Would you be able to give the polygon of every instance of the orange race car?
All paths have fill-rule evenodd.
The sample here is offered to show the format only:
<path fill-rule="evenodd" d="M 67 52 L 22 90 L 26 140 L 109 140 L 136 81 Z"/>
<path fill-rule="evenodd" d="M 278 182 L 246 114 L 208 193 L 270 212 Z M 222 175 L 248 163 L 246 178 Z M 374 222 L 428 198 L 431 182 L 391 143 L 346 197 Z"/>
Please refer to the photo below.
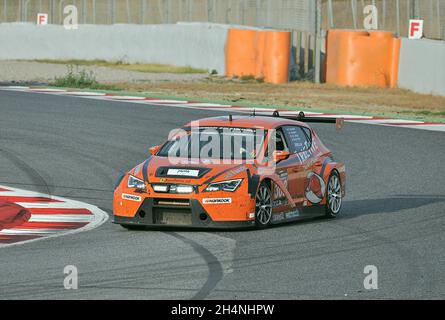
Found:
<path fill-rule="evenodd" d="M 321 122 L 342 124 L 338 119 L 314 117 L 306 117 L 302 112 L 297 116 L 280 116 L 277 111 L 271 116 L 225 116 L 204 119 L 192 122 L 172 132 L 167 142 L 150 149 L 151 156 L 119 179 L 114 192 L 114 222 L 128 229 L 134 229 L 149 226 L 178 226 L 219 228 L 246 227 L 255 226 L 261 228 L 277 223 L 324 215 L 334 218 L 340 211 L 345 191 L 345 167 L 343 163 L 335 162 L 330 151 L 325 147 L 315 132 L 305 122 Z"/>

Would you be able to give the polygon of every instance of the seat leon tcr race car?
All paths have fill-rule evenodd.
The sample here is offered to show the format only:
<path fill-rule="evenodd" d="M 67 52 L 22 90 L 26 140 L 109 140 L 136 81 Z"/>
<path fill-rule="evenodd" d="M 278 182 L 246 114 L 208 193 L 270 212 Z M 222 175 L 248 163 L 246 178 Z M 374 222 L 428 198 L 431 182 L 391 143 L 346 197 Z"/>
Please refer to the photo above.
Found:
<path fill-rule="evenodd" d="M 151 156 L 119 179 L 114 194 L 114 222 L 128 229 L 133 229 L 150 226 L 226 228 L 255 226 L 261 228 L 277 223 L 324 215 L 334 217 L 339 213 L 345 193 L 345 165 L 333 160 L 332 154 L 323 144 L 313 129 L 306 124 L 310 122 L 335 122 L 335 119 L 307 117 L 302 113 L 297 117 L 284 117 L 275 112 L 273 116 L 223 116 L 194 121 L 171 132 L 168 140 L 162 145 L 150 148 Z"/>

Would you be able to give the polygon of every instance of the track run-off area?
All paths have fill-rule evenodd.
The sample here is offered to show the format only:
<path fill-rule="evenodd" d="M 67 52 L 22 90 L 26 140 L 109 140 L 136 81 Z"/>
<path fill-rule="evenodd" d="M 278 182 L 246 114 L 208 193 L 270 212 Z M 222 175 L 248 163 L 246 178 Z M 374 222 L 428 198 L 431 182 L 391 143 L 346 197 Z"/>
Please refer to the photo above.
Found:
<path fill-rule="evenodd" d="M 347 171 L 347 192 L 341 216 L 334 220 L 318 219 L 279 226 L 264 230 L 222 231 L 157 230 L 130 232 L 108 221 L 83 232 L 75 232 L 12 246 L 0 247 L 0 299 L 283 299 L 440 298 L 445 298 L 445 189 L 444 178 L 445 132 L 418 130 L 401 126 L 375 125 L 348 122 L 340 132 L 333 125 L 321 124 L 314 125 L 321 139 L 339 161 L 345 162 Z M 44 94 L 20 90 L 0 90 L 0 184 L 4 189 L 13 188 L 85 203 L 111 215 L 114 184 L 120 173 L 128 170 L 148 157 L 148 148 L 164 141 L 170 131 L 189 121 L 216 115 L 227 114 L 227 110 L 181 107 L 153 102 L 128 103 L 119 99 L 86 99 L 73 95 Z M 76 266 L 79 274 L 79 289 L 70 291 L 64 288 L 64 268 L 68 265 Z M 364 268 L 370 264 L 378 268 L 378 290 L 366 290 L 363 285 L 365 277 Z"/>

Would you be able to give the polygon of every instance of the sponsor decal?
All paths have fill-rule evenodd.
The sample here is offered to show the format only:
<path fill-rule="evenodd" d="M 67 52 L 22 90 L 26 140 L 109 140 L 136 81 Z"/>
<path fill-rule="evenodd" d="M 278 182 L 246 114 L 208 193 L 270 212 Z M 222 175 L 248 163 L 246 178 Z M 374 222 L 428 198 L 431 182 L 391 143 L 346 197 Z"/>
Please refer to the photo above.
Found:
<path fill-rule="evenodd" d="M 273 204 L 272 204 L 274 208 L 277 207 L 284 206 L 282 205 L 287 205 L 288 203 L 288 202 L 287 198 L 281 198 L 283 199 L 278 199 L 273 201 Z"/>
<path fill-rule="evenodd" d="M 274 186 L 273 199 L 273 205 L 275 206 L 279 206 L 285 204 L 285 201 L 287 204 L 287 200 L 285 195 L 279 186 L 275 184 L 273 184 Z M 278 173 L 278 174 L 286 189 L 288 189 L 288 175 L 287 171 L 282 171 Z"/>
<path fill-rule="evenodd" d="M 295 209 L 291 211 L 285 213 L 285 218 L 287 219 L 296 218 L 294 217 L 299 217 L 300 215 L 300 211 L 299 209 Z"/>
<path fill-rule="evenodd" d="M 296 218 L 300 216 L 301 214 L 301 213 L 300 209 L 293 209 L 293 210 L 285 212 L 281 212 L 273 215 L 272 218 L 273 222 L 277 222 L 290 219 Z"/>
<path fill-rule="evenodd" d="M 244 166 L 242 166 L 238 168 L 233 170 L 226 174 L 225 179 L 230 179 L 240 173 L 246 170 L 247 168 Z"/>
<path fill-rule="evenodd" d="M 159 182 L 162 183 L 181 183 L 188 184 L 192 183 L 192 180 L 188 179 L 172 178 L 160 178 Z"/>
<path fill-rule="evenodd" d="M 205 198 L 204 200 L 203 198 L 203 203 L 206 204 L 228 204 L 232 203 L 232 198 Z"/>
<path fill-rule="evenodd" d="M 133 201 L 141 202 L 141 197 L 139 196 L 132 195 L 123 193 L 122 195 L 122 199 Z"/>
<path fill-rule="evenodd" d="M 305 191 L 305 195 L 306 197 L 311 203 L 316 204 L 320 203 L 323 199 L 325 194 L 326 189 L 326 185 L 322 177 L 313 172 L 310 172 L 307 178 L 306 186 Z"/>
<path fill-rule="evenodd" d="M 249 213 L 248 216 L 249 219 L 251 219 L 255 218 L 255 212 L 251 213 Z"/>
<path fill-rule="evenodd" d="M 176 176 L 185 176 L 198 177 L 199 173 L 199 170 L 185 169 L 168 169 L 167 175 Z"/>
<path fill-rule="evenodd" d="M 285 217 L 284 213 L 280 213 L 278 214 L 274 214 L 272 218 L 274 222 L 281 221 L 285 219 Z"/>
<path fill-rule="evenodd" d="M 318 146 L 316 140 L 313 140 L 311 147 L 309 150 L 304 151 L 297 153 L 297 157 L 298 159 L 301 164 L 303 163 L 310 158 L 318 150 Z"/>

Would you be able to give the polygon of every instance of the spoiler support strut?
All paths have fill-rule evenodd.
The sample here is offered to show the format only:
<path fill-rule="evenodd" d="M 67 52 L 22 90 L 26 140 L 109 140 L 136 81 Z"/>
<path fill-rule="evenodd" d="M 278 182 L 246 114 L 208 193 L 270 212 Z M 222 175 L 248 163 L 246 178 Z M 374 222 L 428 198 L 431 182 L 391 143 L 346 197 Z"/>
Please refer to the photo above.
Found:
<path fill-rule="evenodd" d="M 274 111 L 272 115 L 267 115 L 265 116 L 274 117 L 284 118 L 286 119 L 309 123 L 333 123 L 336 125 L 336 129 L 339 130 L 343 129 L 344 123 L 344 118 L 326 117 L 317 117 L 319 116 L 312 117 L 308 117 L 303 113 L 305 112 L 299 112 L 298 116 L 286 115 L 280 115 L 278 111 Z"/>

